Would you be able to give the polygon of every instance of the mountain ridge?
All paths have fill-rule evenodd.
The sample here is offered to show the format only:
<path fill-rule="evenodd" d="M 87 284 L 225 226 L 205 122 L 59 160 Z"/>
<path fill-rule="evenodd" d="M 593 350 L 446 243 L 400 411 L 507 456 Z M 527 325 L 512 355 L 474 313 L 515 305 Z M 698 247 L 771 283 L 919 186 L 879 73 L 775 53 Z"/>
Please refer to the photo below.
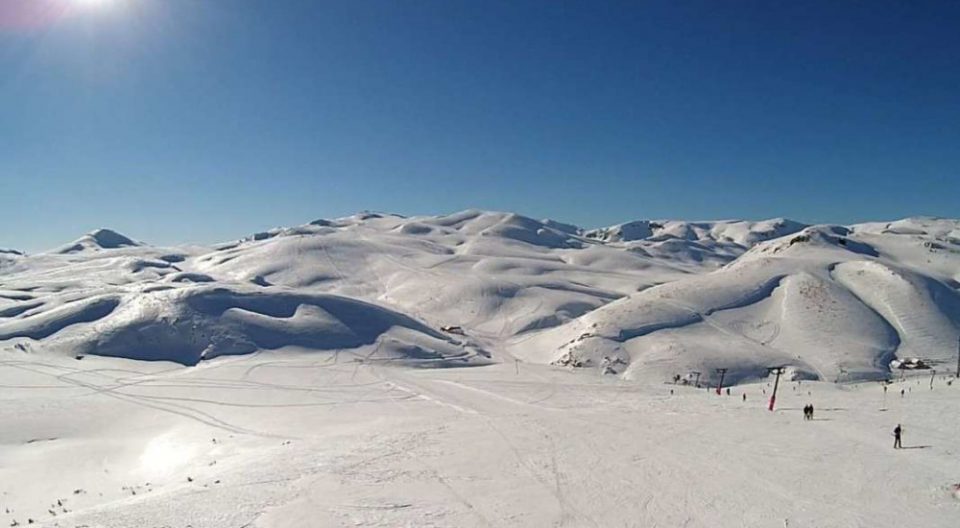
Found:
<path fill-rule="evenodd" d="M 910 356 L 945 362 L 960 326 L 960 220 L 923 217 L 849 225 L 807 225 L 781 218 L 756 221 L 637 221 L 589 230 L 554 220 L 538 220 L 515 213 L 471 209 L 445 215 L 412 217 L 370 212 L 268 230 L 212 246 L 155 247 L 102 228 L 56 250 L 38 255 L 15 255 L 0 278 L 0 349 L 16 345 L 62 354 L 94 354 L 174 361 L 188 365 L 220 355 L 296 346 L 326 351 L 331 343 L 381 347 L 384 357 L 426 358 L 425 350 L 438 350 L 435 361 L 482 365 L 487 356 L 589 368 L 626 378 L 655 380 L 726 366 L 734 382 L 762 377 L 771 361 L 791 365 L 795 376 L 822 379 L 880 379 L 890 375 L 890 361 Z M 359 302 L 372 317 L 378 307 L 395 314 L 385 328 L 354 331 L 359 339 L 339 341 L 322 338 L 342 326 L 317 295 Z M 213 290 L 234 299 L 224 311 L 199 311 L 193 306 Z M 407 345 L 383 348 L 405 316 L 418 323 L 401 332 Z M 436 340 L 440 328 L 460 328 L 463 335 Z M 149 339 L 150 354 L 136 340 Z M 247 303 L 251 295 L 270 300 Z"/>

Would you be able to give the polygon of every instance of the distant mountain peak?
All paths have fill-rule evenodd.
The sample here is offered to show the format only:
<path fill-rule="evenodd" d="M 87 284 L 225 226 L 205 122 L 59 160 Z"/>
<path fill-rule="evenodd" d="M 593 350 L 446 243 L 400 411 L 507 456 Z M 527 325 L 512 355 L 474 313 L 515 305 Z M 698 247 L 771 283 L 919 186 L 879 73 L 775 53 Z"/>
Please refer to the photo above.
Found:
<path fill-rule="evenodd" d="M 136 241 L 111 229 L 100 228 L 90 232 L 73 242 L 55 250 L 54 253 L 67 254 L 88 251 L 95 251 L 143 246 L 144 244 Z"/>
<path fill-rule="evenodd" d="M 87 235 L 97 243 L 101 247 L 105 249 L 114 249 L 120 247 L 143 245 L 113 230 L 101 228 L 91 232 Z"/>

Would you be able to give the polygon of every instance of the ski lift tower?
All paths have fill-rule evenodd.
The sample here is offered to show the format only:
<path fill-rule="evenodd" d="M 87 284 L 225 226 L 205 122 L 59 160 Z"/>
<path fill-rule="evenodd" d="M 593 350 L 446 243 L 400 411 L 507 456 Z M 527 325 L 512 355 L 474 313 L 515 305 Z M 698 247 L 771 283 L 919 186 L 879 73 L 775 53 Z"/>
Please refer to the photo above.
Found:
<path fill-rule="evenodd" d="M 772 412 L 774 409 L 779 380 L 785 369 L 785 366 L 774 367 L 768 368 L 768 372 L 776 374 L 775 382 L 770 400 L 769 401 L 768 410 Z"/>
<path fill-rule="evenodd" d="M 720 376 L 719 382 L 716 391 L 716 395 L 720 395 L 723 387 L 723 383 L 725 375 L 728 369 L 726 368 L 717 368 L 716 371 Z"/>

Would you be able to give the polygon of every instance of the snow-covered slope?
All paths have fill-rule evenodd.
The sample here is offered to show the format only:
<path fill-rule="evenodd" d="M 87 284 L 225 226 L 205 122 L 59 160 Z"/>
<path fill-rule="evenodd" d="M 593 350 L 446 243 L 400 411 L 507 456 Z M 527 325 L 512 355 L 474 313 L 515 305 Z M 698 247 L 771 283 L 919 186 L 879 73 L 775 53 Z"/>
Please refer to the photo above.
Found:
<path fill-rule="evenodd" d="M 781 382 L 777 412 L 766 410 L 772 382 L 734 386 L 731 397 L 671 384 L 623 381 L 539 365 L 497 365 L 476 369 L 401 369 L 382 362 L 356 362 L 351 354 L 290 353 L 222 358 L 191 368 L 91 356 L 81 362 L 54 356 L 9 354 L 0 366 L 0 526 L 128 528 L 132 527 L 277 528 L 352 527 L 637 527 L 746 528 L 792 527 L 955 528 L 960 510 L 960 459 L 956 455 L 956 439 L 960 433 L 960 384 L 922 372 L 890 385 Z M 902 423 L 904 449 L 892 449 L 890 432 Z M 802 420 L 801 407 L 816 404 L 815 420 Z"/>
<path fill-rule="evenodd" d="M 23 253 L 16 250 L 6 249 L 0 248 L 0 273 L 11 272 L 14 268 L 23 258 Z"/>
<path fill-rule="evenodd" d="M 0 348 L 75 356 L 93 354 L 194 364 L 213 357 L 295 346 L 318 351 L 351 350 L 363 357 L 420 362 L 473 362 L 512 359 L 587 367 L 632 378 L 667 379 L 697 371 L 709 379 L 717 368 L 726 368 L 732 382 L 765 376 L 768 366 L 787 365 L 795 376 L 833 380 L 887 377 L 895 357 L 919 357 L 935 363 L 954 356 L 960 318 L 960 222 L 927 217 L 849 226 L 806 226 L 789 220 L 696 222 L 640 221 L 595 230 L 508 213 L 470 210 L 448 215 L 412 217 L 372 213 L 269 230 L 213 247 L 154 248 L 110 230 L 98 230 L 51 252 L 30 256 L 12 252 L 0 254 Z"/>
<path fill-rule="evenodd" d="M 960 326 L 960 296 L 956 288 L 956 274 L 960 267 L 960 244 L 945 235 L 957 227 L 955 221 L 935 221 L 939 229 L 931 236 L 924 219 L 898 221 L 899 230 L 880 232 L 870 227 L 814 226 L 788 236 L 759 243 L 736 260 L 716 271 L 671 282 L 621 299 L 561 327 L 509 344 L 512 353 L 536 361 L 591 366 L 633 377 L 669 378 L 700 372 L 703 379 L 715 379 L 716 369 L 729 368 L 726 379 L 733 382 L 766 376 L 768 367 L 789 366 L 795 377 L 833 380 L 887 378 L 894 357 L 917 357 L 934 364 L 956 358 Z"/>
<path fill-rule="evenodd" d="M 0 341 L 23 338 L 47 343 L 45 348 L 81 357 L 90 354 L 145 360 L 164 360 L 190 365 L 219 356 L 251 353 L 258 350 L 298 347 L 314 350 L 354 349 L 368 345 L 376 345 L 366 359 L 389 360 L 468 360 L 476 354 L 475 350 L 408 317 L 379 306 L 344 297 L 320 294 L 299 294 L 287 291 L 257 290 L 250 287 L 227 288 L 213 285 L 170 284 L 131 291 L 101 294 L 79 299 L 8 322 L 0 328 Z"/>

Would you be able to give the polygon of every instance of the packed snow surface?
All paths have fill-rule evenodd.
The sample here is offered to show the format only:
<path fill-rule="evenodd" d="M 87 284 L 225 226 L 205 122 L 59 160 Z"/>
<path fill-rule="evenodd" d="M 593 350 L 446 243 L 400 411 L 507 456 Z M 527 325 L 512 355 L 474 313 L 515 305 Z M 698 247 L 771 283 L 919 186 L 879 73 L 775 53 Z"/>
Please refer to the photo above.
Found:
<path fill-rule="evenodd" d="M 884 391 L 879 383 L 781 382 L 778 411 L 765 410 L 773 381 L 735 386 L 730 396 L 682 385 L 647 384 L 535 364 L 503 364 L 467 369 L 408 369 L 385 362 L 356 361 L 363 355 L 343 352 L 329 356 L 289 351 L 217 358 L 193 368 L 92 356 L 80 362 L 55 356 L 9 355 L 0 365 L 0 523 L 68 527 L 231 527 L 292 528 L 357 526 L 478 527 L 580 526 L 805 527 L 956 527 L 960 501 L 954 496 L 960 479 L 960 454 L 957 450 L 960 385 L 937 376 L 931 391 L 927 372 L 911 372 Z M 899 422 L 904 427 L 903 450 L 893 450 L 891 432 Z M 814 403 L 815 420 L 803 421 L 801 407 Z"/>
<path fill-rule="evenodd" d="M 555 220 L 536 220 L 515 214 L 469 210 L 448 215 L 415 217 L 370 213 L 269 230 L 215 246 L 156 247 L 104 228 L 48 252 L 32 255 L 0 249 L 0 488 L 0 523 L 66 526 L 955 526 L 959 469 L 951 450 L 960 388 L 942 377 L 956 365 L 960 315 L 960 221 L 927 217 L 847 226 L 802 224 L 789 220 L 694 222 L 646 219 L 590 231 Z M 771 367 L 785 367 L 779 412 L 766 412 Z M 889 432 L 900 421 L 917 449 L 893 452 Z M 713 397 L 694 386 L 718 383 L 720 368 L 733 394 Z M 821 411 L 813 422 L 800 421 L 795 410 L 812 401 Z M 896 380 L 885 392 L 875 381 Z"/>

